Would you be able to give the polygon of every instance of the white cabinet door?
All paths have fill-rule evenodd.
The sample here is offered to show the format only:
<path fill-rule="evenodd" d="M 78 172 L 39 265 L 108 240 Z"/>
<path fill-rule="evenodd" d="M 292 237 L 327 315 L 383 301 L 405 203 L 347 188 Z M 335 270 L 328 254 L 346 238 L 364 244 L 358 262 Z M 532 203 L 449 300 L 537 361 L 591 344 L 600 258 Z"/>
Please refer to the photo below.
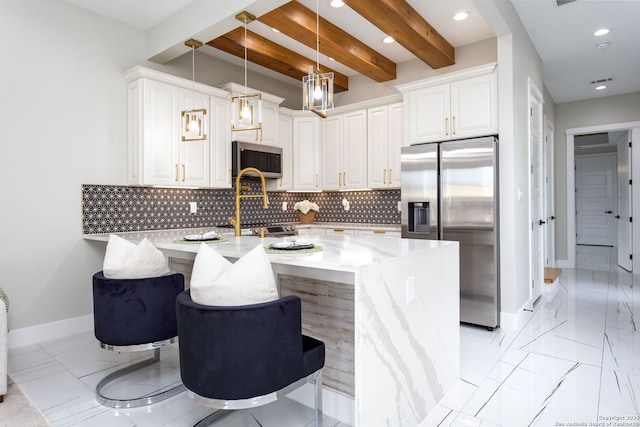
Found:
<path fill-rule="evenodd" d="M 275 180 L 268 180 L 267 186 L 270 191 L 282 191 L 291 190 L 293 187 L 293 119 L 291 115 L 280 112 L 278 117 L 279 123 L 278 138 L 273 145 L 278 146 L 283 149 L 282 156 L 282 178 Z"/>
<path fill-rule="evenodd" d="M 143 92 L 141 109 L 142 113 L 142 135 L 143 143 L 142 147 L 143 171 L 141 175 L 142 181 L 137 184 L 150 185 L 179 185 L 180 177 L 180 148 L 179 143 L 180 135 L 179 130 L 180 124 L 179 89 L 172 85 L 144 79 L 141 88 Z M 140 116 L 129 119 L 136 120 Z"/>
<path fill-rule="evenodd" d="M 231 139 L 229 102 L 227 99 L 211 96 L 210 99 L 210 110 L 211 108 L 210 120 L 209 137 L 211 145 L 210 150 L 211 157 L 210 170 L 210 186 L 220 188 L 230 188 L 232 184 L 231 169 Z"/>
<path fill-rule="evenodd" d="M 388 188 L 400 188 L 401 184 L 401 148 L 404 144 L 405 140 L 404 135 L 404 110 L 402 102 L 389 104 L 389 148 L 388 153 L 389 157 L 388 164 L 389 171 L 387 176 Z"/>
<path fill-rule="evenodd" d="M 262 130 L 257 132 L 256 130 L 240 131 L 236 131 L 232 132 L 232 136 L 233 140 L 247 142 L 264 144 L 269 145 L 276 145 L 279 122 L 279 106 L 274 103 L 263 100 L 262 101 Z"/>
<path fill-rule="evenodd" d="M 319 117 L 293 117 L 293 150 L 294 154 L 293 161 L 293 184 L 294 190 L 320 191 L 320 177 L 321 151 L 320 147 L 321 139 L 321 126 Z"/>
<path fill-rule="evenodd" d="M 450 134 L 452 139 L 464 138 L 494 134 L 498 134 L 498 105 L 496 97 L 497 91 L 497 75 L 493 73 L 451 83 L 451 130 Z"/>
<path fill-rule="evenodd" d="M 179 185 L 189 186 L 206 187 L 210 185 L 210 152 L 208 116 L 211 112 L 209 108 L 209 97 L 208 95 L 184 89 L 180 89 L 180 111 L 204 109 L 206 112 L 205 120 L 202 124 L 204 127 L 203 131 L 204 139 L 184 141 L 179 137 L 175 142 L 179 144 L 180 158 Z M 180 137 L 182 133 L 182 123 L 180 123 L 179 133 Z"/>
<path fill-rule="evenodd" d="M 449 84 L 443 84 L 412 91 L 408 94 L 409 104 L 409 115 L 408 120 L 409 140 L 410 144 L 439 141 L 450 138 L 449 129 L 450 125 L 449 121 L 450 105 L 450 88 Z"/>
<path fill-rule="evenodd" d="M 341 188 L 343 184 L 344 160 L 343 137 L 343 115 L 339 114 L 330 116 L 322 120 L 322 190 L 337 190 Z"/>
<path fill-rule="evenodd" d="M 400 149 L 404 143 L 403 126 L 403 102 L 371 108 L 368 111 L 368 133 L 367 137 L 368 145 L 367 149 L 368 155 L 368 188 L 393 188 L 400 187 Z"/>
<path fill-rule="evenodd" d="M 344 113 L 344 137 L 342 141 L 343 146 L 342 150 L 344 158 L 343 162 L 342 181 L 342 189 L 363 189 L 367 188 L 367 111 L 365 109 Z"/>

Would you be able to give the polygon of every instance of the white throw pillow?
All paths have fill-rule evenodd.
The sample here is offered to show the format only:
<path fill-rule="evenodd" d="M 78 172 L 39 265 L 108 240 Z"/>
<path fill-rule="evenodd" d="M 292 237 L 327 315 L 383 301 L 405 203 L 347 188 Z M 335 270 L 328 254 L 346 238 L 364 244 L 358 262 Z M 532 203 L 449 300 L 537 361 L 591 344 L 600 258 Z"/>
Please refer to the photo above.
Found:
<path fill-rule="evenodd" d="M 263 248 L 260 244 L 233 264 L 228 261 L 207 245 L 202 243 L 194 263 L 190 287 L 192 300 L 198 304 L 220 306 L 235 306 L 259 303 L 275 300 L 279 298 L 271 264 Z"/>
<path fill-rule="evenodd" d="M 103 273 L 106 278 L 117 279 L 129 279 L 155 277 L 169 274 L 170 270 L 163 254 L 146 237 L 137 245 L 115 235 L 110 235 L 107 245 L 103 266 Z"/>

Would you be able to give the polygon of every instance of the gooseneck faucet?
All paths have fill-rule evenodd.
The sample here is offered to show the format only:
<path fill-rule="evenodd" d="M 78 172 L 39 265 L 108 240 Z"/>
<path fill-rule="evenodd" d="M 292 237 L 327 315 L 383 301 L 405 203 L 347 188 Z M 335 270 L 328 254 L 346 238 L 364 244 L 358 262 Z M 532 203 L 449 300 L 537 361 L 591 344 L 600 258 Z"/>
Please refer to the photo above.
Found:
<path fill-rule="evenodd" d="M 235 200 L 236 207 L 235 214 L 235 218 L 230 218 L 229 221 L 234 227 L 234 236 L 241 236 L 240 207 L 240 200 L 243 198 L 263 198 L 263 208 L 267 209 L 269 203 L 266 188 L 265 178 L 262 172 L 256 168 L 250 167 L 241 170 L 236 177 Z M 240 180 L 243 175 L 248 172 L 256 173 L 260 177 L 262 190 L 262 194 L 241 194 L 241 190 L 250 190 L 250 186 L 241 186 Z"/>

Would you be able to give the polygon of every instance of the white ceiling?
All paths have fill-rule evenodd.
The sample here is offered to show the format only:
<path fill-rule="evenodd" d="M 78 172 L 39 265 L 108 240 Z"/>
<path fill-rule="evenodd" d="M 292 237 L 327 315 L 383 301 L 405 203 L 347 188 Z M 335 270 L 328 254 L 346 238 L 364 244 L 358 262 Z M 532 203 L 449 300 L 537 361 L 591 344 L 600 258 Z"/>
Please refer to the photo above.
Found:
<path fill-rule="evenodd" d="M 555 102 L 560 103 L 640 91 L 640 49 L 637 44 L 640 39 L 640 0 L 580 0 L 558 7 L 555 0 L 511 0 L 544 63 L 544 82 Z M 419 13 L 455 47 L 486 39 L 495 36 L 473 4 L 487 0 L 407 0 L 410 5 Z M 65 0 L 68 2 L 143 30 L 149 30 L 183 8 L 189 6 L 195 0 Z M 396 44 L 382 44 L 383 33 L 346 6 L 338 9 L 329 7 L 328 0 L 319 0 L 319 11 L 321 16 L 347 31 L 393 61 L 399 63 L 415 58 L 407 50 Z M 247 27 L 251 30 L 309 58 L 316 58 L 315 50 L 308 48 L 281 34 L 277 34 L 256 20 Z M 354 75 L 354 71 L 321 56 L 319 61 L 346 75 Z M 606 90 L 596 92 L 591 80 L 613 77 Z M 238 63 L 236 58 L 205 46 L 201 51 Z M 460 9 L 470 13 L 470 18 L 462 22 L 452 21 L 451 16 Z M 594 30 L 602 27 L 612 28 L 610 34 L 600 39 L 592 36 Z M 298 0 L 310 9 L 316 10 L 316 0 Z M 597 49 L 596 43 L 608 40 L 609 48 Z M 265 70 L 258 66 L 255 70 Z"/>

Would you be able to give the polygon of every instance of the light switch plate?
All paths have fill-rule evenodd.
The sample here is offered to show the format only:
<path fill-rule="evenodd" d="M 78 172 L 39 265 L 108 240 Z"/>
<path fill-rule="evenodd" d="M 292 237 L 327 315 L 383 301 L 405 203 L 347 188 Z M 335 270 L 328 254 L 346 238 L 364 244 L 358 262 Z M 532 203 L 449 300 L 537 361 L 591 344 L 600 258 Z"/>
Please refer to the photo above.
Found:
<path fill-rule="evenodd" d="M 190 213 L 192 214 L 196 214 L 197 212 L 197 202 L 189 202 L 190 208 Z"/>
<path fill-rule="evenodd" d="M 397 208 L 398 212 L 401 212 L 401 201 L 398 201 Z"/>
<path fill-rule="evenodd" d="M 288 206 L 288 204 L 285 200 L 283 203 L 282 201 L 282 211 L 286 211 Z"/>

